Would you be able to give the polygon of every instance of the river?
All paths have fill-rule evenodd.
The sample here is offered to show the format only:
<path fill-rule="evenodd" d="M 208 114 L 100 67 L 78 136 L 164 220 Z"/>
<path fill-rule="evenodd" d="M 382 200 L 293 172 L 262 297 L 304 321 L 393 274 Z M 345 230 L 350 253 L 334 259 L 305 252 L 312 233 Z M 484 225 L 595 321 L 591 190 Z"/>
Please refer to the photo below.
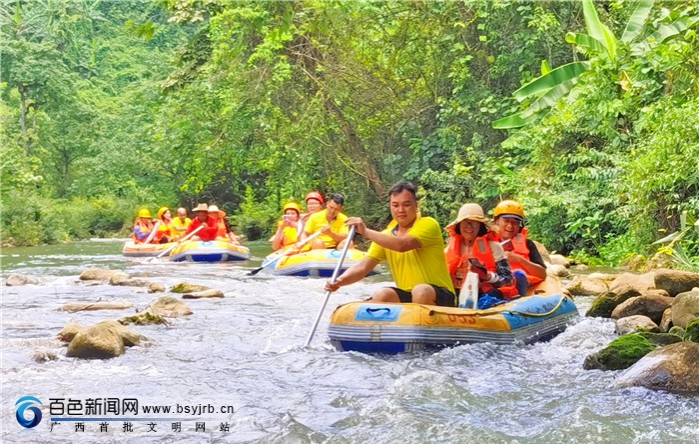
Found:
<path fill-rule="evenodd" d="M 618 372 L 586 371 L 581 368 L 585 356 L 600 349 L 615 337 L 611 320 L 581 318 L 550 342 L 526 346 L 466 345 L 431 353 L 387 357 L 335 351 L 329 344 L 326 333 L 331 310 L 338 304 L 363 297 L 384 284 L 385 277 L 354 284 L 332 296 L 310 348 L 302 347 L 324 298 L 323 280 L 246 275 L 268 251 L 266 244 L 251 244 L 255 260 L 241 264 L 178 264 L 123 258 L 119 241 L 94 241 L 44 247 L 2 249 L 2 277 L 16 272 L 41 278 L 42 284 L 2 288 L 2 441 L 22 443 L 91 442 L 374 443 L 699 443 L 699 399 L 641 389 L 618 389 L 613 386 Z M 122 357 L 108 360 L 81 360 L 65 357 L 65 348 L 54 336 L 71 320 L 84 325 L 123 317 L 134 310 L 66 313 L 56 309 L 67 302 L 106 300 L 130 300 L 141 310 L 160 294 L 148 294 L 143 288 L 82 284 L 77 276 L 88 267 L 122 269 L 132 276 L 169 286 L 184 281 L 223 290 L 225 298 L 186 301 L 195 314 L 164 325 L 131 327 L 149 339 L 143 345 L 129 348 Z M 49 416 L 72 402 L 74 414 L 85 413 L 88 405 L 132 405 L 135 399 L 140 406 L 170 406 L 171 412 L 146 418 L 127 413 L 123 421 L 50 422 Z M 23 396 L 35 396 L 42 404 L 43 419 L 35 428 L 23 429 L 15 418 L 15 402 Z M 579 312 L 584 313 L 591 303 L 591 298 L 577 298 Z M 185 411 L 184 406 L 195 407 L 195 415 Z"/>

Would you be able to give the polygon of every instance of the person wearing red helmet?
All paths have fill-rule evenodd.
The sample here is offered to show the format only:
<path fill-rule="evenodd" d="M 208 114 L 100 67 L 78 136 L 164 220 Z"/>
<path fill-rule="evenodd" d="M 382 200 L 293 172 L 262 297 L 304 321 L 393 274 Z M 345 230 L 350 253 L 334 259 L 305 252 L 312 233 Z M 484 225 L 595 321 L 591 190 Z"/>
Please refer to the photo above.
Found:
<path fill-rule="evenodd" d="M 516 280 L 516 284 L 520 295 L 526 295 L 529 287 L 539 283 L 546 279 L 546 266 L 535 244 L 527 238 L 527 228 L 525 228 L 524 210 L 521 204 L 512 200 L 506 200 L 501 202 L 496 206 L 493 216 L 496 223 L 499 228 L 498 236 L 502 244 Z"/>

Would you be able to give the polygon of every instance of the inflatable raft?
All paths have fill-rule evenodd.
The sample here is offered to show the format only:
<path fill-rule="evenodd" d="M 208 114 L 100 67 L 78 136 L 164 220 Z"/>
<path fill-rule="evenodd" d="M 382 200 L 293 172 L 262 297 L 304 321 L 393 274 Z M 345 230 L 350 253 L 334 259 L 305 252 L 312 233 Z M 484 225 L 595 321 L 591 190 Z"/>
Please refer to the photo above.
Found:
<path fill-rule="evenodd" d="M 328 334 L 332 344 L 339 350 L 392 354 L 425 350 L 470 343 L 490 342 L 498 344 L 529 343 L 550 339 L 564 330 L 569 322 L 579 316 L 576 306 L 570 297 L 559 292 L 527 296 L 484 310 L 413 304 L 354 302 L 342 305 L 336 309 L 332 316 Z"/>
<path fill-rule="evenodd" d="M 177 262 L 187 261 L 194 262 L 214 262 L 243 261 L 248 260 L 250 256 L 248 248 L 230 243 L 224 240 L 216 240 L 214 241 L 186 241 L 177 246 L 170 254 L 170 260 Z"/>
<path fill-rule="evenodd" d="M 125 257 L 154 257 L 173 246 L 176 243 L 154 244 L 135 243 L 132 241 L 128 241 L 124 246 L 122 252 Z"/>
<path fill-rule="evenodd" d="M 271 271 L 274 275 L 281 276 L 320 277 L 327 278 L 331 277 L 341 255 L 342 250 L 322 249 L 317 249 L 284 257 L 275 262 L 271 267 Z M 364 258 L 367 253 L 354 249 L 349 249 L 343 263 L 340 273 L 358 262 Z"/>

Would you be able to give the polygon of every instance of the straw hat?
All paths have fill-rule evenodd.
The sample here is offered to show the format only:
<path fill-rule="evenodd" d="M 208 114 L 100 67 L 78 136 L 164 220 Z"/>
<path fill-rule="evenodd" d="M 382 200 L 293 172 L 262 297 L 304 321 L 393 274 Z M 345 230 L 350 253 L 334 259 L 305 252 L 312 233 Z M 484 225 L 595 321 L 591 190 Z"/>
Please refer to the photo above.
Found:
<path fill-rule="evenodd" d="M 473 203 L 468 203 L 461 206 L 455 220 L 447 226 L 447 229 L 453 228 L 459 224 L 464 220 L 471 220 L 484 223 L 484 224 L 489 225 L 490 221 L 485 217 L 484 212 L 481 206 L 477 204 Z"/>
<path fill-rule="evenodd" d="M 211 213 L 217 213 L 219 212 L 219 208 L 215 205 L 212 205 L 208 207 L 208 212 Z"/>
<path fill-rule="evenodd" d="M 208 211 L 208 205 L 205 203 L 200 203 L 197 207 L 192 210 L 194 212 L 204 211 Z"/>

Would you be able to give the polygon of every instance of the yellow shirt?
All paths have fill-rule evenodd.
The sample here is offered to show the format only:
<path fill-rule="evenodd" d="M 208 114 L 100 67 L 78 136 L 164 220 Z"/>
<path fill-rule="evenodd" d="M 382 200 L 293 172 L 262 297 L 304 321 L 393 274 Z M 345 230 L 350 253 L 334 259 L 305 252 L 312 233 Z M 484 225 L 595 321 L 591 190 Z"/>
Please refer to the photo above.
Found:
<path fill-rule="evenodd" d="M 304 230 L 306 234 L 313 234 L 328 224 L 327 217 L 327 208 L 310 216 L 306 222 Z M 336 219 L 330 226 L 331 233 L 342 234 L 348 235 L 349 229 L 345 224 L 347 217 L 344 213 L 339 213 Z M 335 248 L 339 244 L 328 235 L 321 234 L 316 238 L 322 240 L 325 244 L 326 248 Z"/>
<path fill-rule="evenodd" d="M 397 287 L 406 291 L 411 291 L 417 284 L 429 284 L 446 288 L 453 292 L 454 288 L 447 267 L 441 228 L 436 220 L 430 217 L 419 217 L 406 234 L 416 239 L 422 244 L 419 248 L 404 252 L 399 252 L 387 249 L 373 242 L 366 255 L 378 261 L 387 261 Z M 381 234 L 394 235 L 393 229 L 397 225 L 393 221 Z"/>
<path fill-rule="evenodd" d="M 192 222 L 190 218 L 186 217 L 184 222 L 181 221 L 179 217 L 175 217 L 172 221 L 173 229 L 172 235 L 183 235 L 187 230 Z"/>

